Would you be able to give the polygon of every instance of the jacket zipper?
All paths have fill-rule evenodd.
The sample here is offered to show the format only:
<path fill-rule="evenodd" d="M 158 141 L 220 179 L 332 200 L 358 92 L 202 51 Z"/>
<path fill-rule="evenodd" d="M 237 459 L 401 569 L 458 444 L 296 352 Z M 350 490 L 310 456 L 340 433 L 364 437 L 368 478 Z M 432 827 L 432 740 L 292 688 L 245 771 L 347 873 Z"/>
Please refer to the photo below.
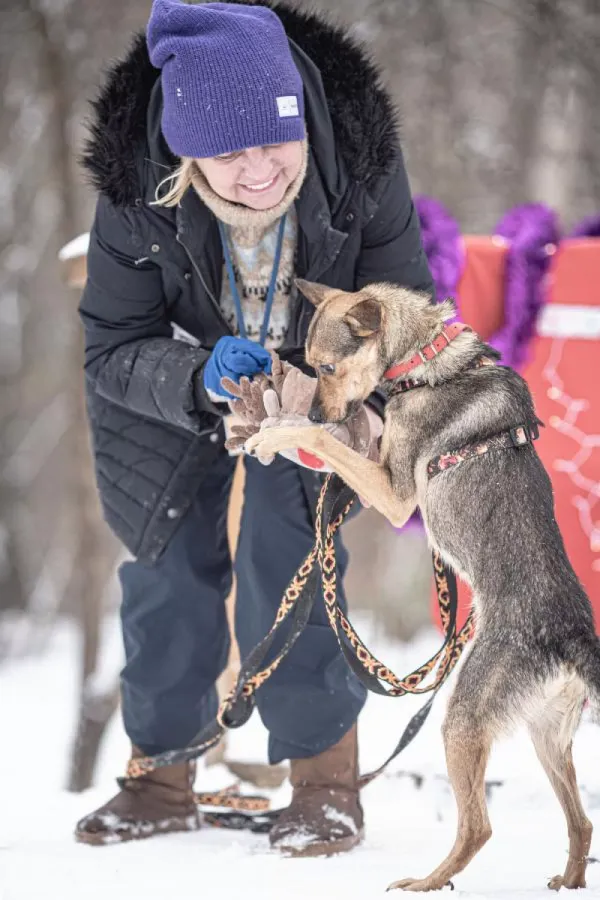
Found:
<path fill-rule="evenodd" d="M 211 290 L 210 290 L 200 269 L 189 249 L 181 239 L 178 233 L 176 237 L 177 242 L 182 246 L 205 290 L 211 301 L 218 318 L 222 323 L 229 334 L 233 334 L 233 332 L 222 313 L 220 306 Z"/>

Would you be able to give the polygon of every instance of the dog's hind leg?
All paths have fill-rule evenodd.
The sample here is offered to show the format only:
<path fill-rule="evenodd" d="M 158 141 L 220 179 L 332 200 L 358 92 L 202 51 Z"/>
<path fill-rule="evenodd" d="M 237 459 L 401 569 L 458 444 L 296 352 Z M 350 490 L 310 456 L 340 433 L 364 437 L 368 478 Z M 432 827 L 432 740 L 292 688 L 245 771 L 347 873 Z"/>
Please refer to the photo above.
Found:
<path fill-rule="evenodd" d="M 566 817 L 569 840 L 569 856 L 564 874 L 556 876 L 549 882 L 548 887 L 557 891 L 561 888 L 582 888 L 586 886 L 585 876 L 587 860 L 592 836 L 592 823 L 587 819 L 581 803 L 572 756 L 572 736 L 580 719 L 584 690 L 583 685 L 576 679 L 567 683 L 561 692 L 546 705 L 539 716 L 528 727 L 538 757 L 550 781 Z"/>
<path fill-rule="evenodd" d="M 425 879 L 405 879 L 391 884 L 389 890 L 396 888 L 413 891 L 427 891 L 439 889 L 446 885 L 455 874 L 461 872 L 491 836 L 491 827 L 488 816 L 485 792 L 485 772 L 495 731 L 490 725 L 485 709 L 488 692 L 478 679 L 483 673 L 483 667 L 477 664 L 476 657 L 482 656 L 476 643 L 461 672 L 454 695 L 450 700 L 443 730 L 448 773 L 458 806 L 458 828 L 455 843 L 447 858 Z"/>

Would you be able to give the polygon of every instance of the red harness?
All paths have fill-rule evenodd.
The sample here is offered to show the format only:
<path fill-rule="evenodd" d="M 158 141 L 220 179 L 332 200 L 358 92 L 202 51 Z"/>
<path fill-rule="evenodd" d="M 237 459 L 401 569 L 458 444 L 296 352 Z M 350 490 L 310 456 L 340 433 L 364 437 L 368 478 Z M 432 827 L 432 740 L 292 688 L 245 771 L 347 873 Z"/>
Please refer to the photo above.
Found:
<path fill-rule="evenodd" d="M 469 459 L 479 457 L 492 450 L 519 448 L 532 444 L 539 436 L 538 421 L 522 424 L 478 442 L 469 443 L 457 450 L 437 456 L 430 460 L 427 466 L 427 474 L 429 479 Z M 471 330 L 467 325 L 457 322 L 444 329 L 435 339 L 407 361 L 391 367 L 384 373 L 384 377 L 389 380 L 397 379 L 426 362 L 434 358 L 460 334 L 466 330 Z M 404 379 L 397 382 L 393 389 L 397 394 L 428 385 L 427 381 Z M 472 364 L 471 369 L 494 364 L 489 358 L 481 357 Z"/>

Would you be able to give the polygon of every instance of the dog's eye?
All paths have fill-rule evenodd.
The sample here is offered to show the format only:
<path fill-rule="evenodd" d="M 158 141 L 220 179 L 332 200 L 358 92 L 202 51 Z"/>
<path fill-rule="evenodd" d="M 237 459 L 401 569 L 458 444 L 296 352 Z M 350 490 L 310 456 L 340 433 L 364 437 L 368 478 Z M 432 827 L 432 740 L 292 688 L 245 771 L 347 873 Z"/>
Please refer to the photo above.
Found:
<path fill-rule="evenodd" d="M 331 364 L 324 364 L 319 366 L 319 368 L 322 373 L 330 375 L 335 373 L 335 365 Z"/>

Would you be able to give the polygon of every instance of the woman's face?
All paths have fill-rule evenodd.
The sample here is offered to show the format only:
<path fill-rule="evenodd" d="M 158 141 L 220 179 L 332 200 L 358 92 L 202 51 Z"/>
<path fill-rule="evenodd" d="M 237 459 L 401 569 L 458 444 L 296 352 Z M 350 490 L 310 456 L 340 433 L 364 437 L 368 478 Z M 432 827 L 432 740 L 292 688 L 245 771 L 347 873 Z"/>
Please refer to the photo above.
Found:
<path fill-rule="evenodd" d="M 302 164 L 303 152 L 303 144 L 300 140 L 279 144 L 252 148 L 221 156 L 196 159 L 197 164 L 213 191 L 228 201 L 241 204 L 256 210 L 266 210 L 276 205 L 282 200 L 289 185 L 298 175 Z"/>

